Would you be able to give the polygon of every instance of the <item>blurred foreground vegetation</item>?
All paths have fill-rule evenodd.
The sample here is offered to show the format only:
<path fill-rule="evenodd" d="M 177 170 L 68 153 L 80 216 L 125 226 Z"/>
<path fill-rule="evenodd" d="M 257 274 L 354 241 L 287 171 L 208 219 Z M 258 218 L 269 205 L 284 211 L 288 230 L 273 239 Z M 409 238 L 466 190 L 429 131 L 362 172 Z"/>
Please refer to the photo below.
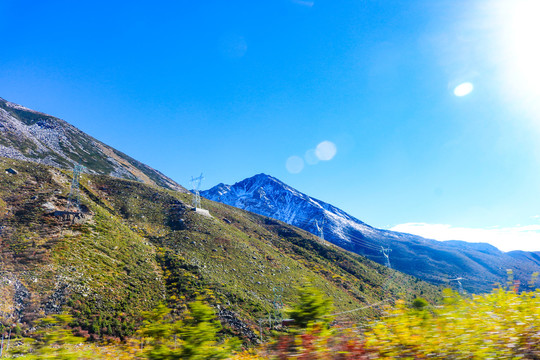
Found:
<path fill-rule="evenodd" d="M 421 298 L 409 304 L 399 300 L 394 306 L 388 306 L 382 318 L 357 326 L 343 326 L 331 316 L 332 306 L 319 291 L 311 287 L 304 287 L 299 300 L 293 308 L 286 310 L 285 315 L 295 321 L 285 330 L 275 333 L 269 341 L 254 348 L 241 350 L 239 341 L 235 338 L 217 339 L 221 326 L 216 319 L 212 308 L 198 301 L 191 303 L 188 310 L 179 319 L 175 319 L 164 305 L 146 313 L 144 325 L 134 337 L 122 343 L 103 344 L 83 343 L 81 338 L 74 337 L 69 329 L 70 317 L 63 315 L 54 315 L 41 320 L 32 339 L 12 338 L 10 347 L 6 348 L 7 340 L 3 342 L 4 358 L 35 359 L 271 359 L 476 359 L 540 359 L 540 291 L 518 293 L 512 290 L 497 289 L 488 294 L 465 297 L 446 289 L 440 306 L 432 306 Z"/>

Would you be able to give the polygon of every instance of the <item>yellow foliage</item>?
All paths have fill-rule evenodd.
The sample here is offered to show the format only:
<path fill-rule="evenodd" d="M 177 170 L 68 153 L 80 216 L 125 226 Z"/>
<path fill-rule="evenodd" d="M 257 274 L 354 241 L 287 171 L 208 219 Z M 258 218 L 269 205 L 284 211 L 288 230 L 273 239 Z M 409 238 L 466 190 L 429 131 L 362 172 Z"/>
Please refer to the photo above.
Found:
<path fill-rule="evenodd" d="M 246 350 L 231 357 L 230 360 L 262 360 L 267 358 L 265 357 L 264 357 L 253 350 Z"/>
<path fill-rule="evenodd" d="M 377 351 L 382 358 L 409 357 L 413 358 L 426 357 L 438 359 L 482 359 L 491 358 L 496 359 L 535 356 L 540 355 L 540 292 L 519 294 L 500 289 L 486 295 L 474 296 L 470 299 L 460 297 L 454 294 L 447 294 L 446 305 L 438 308 L 410 311 L 401 302 L 381 320 L 373 323 L 370 330 L 366 334 L 366 346 Z"/>

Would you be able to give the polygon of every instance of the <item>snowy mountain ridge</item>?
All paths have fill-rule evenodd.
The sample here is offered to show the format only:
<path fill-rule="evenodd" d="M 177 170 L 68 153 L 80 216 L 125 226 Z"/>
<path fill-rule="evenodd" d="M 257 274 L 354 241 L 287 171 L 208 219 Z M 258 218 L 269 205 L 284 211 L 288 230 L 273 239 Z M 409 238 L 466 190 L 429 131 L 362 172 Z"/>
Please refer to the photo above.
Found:
<path fill-rule="evenodd" d="M 512 269 L 520 281 L 526 284 L 532 273 L 540 270 L 540 253 L 512 252 L 505 253 L 488 244 L 457 241 L 439 241 L 423 238 L 419 236 L 374 228 L 330 204 L 309 196 L 266 174 L 259 174 L 238 182 L 233 185 L 220 184 L 206 191 L 200 191 L 203 197 L 291 224 L 319 236 L 321 227 L 324 239 L 334 244 L 383 264 L 387 261 L 381 249 L 390 248 L 390 264 L 396 269 L 436 284 L 448 284 L 447 280 L 459 276 L 464 277 L 463 286 L 471 291 L 489 291 L 495 283 L 505 284 L 506 278 L 506 269 Z"/>
<path fill-rule="evenodd" d="M 349 235 L 351 229 L 372 233 L 375 229 L 335 207 L 327 203 L 302 193 L 271 176 L 264 174 L 259 174 L 232 185 L 220 184 L 209 190 L 200 193 L 203 197 L 276 219 L 301 228 L 319 236 L 317 225 L 322 226 L 325 237 L 330 237 L 332 242 L 340 244 L 352 242 Z"/>

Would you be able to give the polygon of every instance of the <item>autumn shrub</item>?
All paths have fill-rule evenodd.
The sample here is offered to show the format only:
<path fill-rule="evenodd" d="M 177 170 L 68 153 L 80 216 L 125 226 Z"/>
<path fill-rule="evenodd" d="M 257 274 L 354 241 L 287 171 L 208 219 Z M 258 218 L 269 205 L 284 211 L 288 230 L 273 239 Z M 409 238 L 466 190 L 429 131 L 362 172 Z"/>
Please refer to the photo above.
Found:
<path fill-rule="evenodd" d="M 468 359 L 472 360 L 491 359 L 540 359 L 540 291 L 518 293 L 512 290 L 497 289 L 488 294 L 464 297 L 450 290 L 446 291 L 441 305 L 433 306 L 421 299 L 408 305 L 403 301 L 398 301 L 395 306 L 387 308 L 384 316 L 361 326 L 347 328 L 329 327 L 327 319 L 331 308 L 330 303 L 312 288 L 305 287 L 297 303 L 289 312 L 296 322 L 295 327 L 276 335 L 269 343 L 235 354 L 239 344 L 236 339 L 219 340 L 221 327 L 211 307 L 198 301 L 191 303 L 187 312 L 178 320 L 172 317 L 169 309 L 162 305 L 147 313 L 144 325 L 138 332 L 139 340 L 132 339 L 123 344 L 110 344 L 106 346 L 80 344 L 82 339 L 74 337 L 68 327 L 72 319 L 65 315 L 55 315 L 45 318 L 38 324 L 34 339 L 28 341 L 28 348 L 23 347 L 18 356 L 22 359 L 144 359 L 166 360 L 171 359 L 222 359 L 245 360 L 272 359 L 336 360 L 399 359 Z"/>
<path fill-rule="evenodd" d="M 367 349 L 362 338 L 358 334 L 355 329 L 343 329 L 335 328 L 327 329 L 318 324 L 316 324 L 296 333 L 280 336 L 268 347 L 267 358 L 279 360 L 292 359 L 329 360 L 333 359 L 340 360 L 365 360 L 369 359 L 370 350 Z"/>
<path fill-rule="evenodd" d="M 518 293 L 513 290 L 496 289 L 492 293 L 468 297 L 464 297 L 450 290 L 445 291 L 445 296 L 440 306 L 429 305 L 424 299 L 417 299 L 409 306 L 403 301 L 398 301 L 394 307 L 388 307 L 384 316 L 363 326 L 363 330 L 354 327 L 349 329 L 327 328 L 316 322 L 302 322 L 310 325 L 279 336 L 269 345 L 260 349 L 260 358 L 283 359 L 457 359 L 540 359 L 540 291 Z M 305 304 L 314 304 L 314 299 L 307 301 L 312 295 L 301 298 L 295 309 L 311 308 Z M 305 314 L 311 311 L 298 311 Z"/>
<path fill-rule="evenodd" d="M 17 358 L 22 360 L 47 359 L 52 359 L 73 360 L 82 358 L 89 355 L 73 349 L 73 345 L 84 343 L 84 338 L 74 336 L 68 326 L 73 320 L 70 315 L 62 314 L 54 314 L 46 317 L 40 320 L 37 325 L 37 330 L 34 334 L 36 338 L 26 338 L 27 346 L 21 346 L 16 353 L 19 353 Z"/>
<path fill-rule="evenodd" d="M 512 359 L 517 358 L 540 359 L 540 291 L 519 293 L 498 289 L 489 294 L 474 295 L 470 298 L 462 297 L 450 290 L 445 292 L 446 297 L 444 305 L 420 312 L 416 309 L 411 310 L 402 302 L 398 302 L 395 308 L 389 310 L 384 318 L 371 324 L 370 329 L 365 335 L 367 347 L 376 351 L 381 358 L 422 358 L 445 359 Z"/>

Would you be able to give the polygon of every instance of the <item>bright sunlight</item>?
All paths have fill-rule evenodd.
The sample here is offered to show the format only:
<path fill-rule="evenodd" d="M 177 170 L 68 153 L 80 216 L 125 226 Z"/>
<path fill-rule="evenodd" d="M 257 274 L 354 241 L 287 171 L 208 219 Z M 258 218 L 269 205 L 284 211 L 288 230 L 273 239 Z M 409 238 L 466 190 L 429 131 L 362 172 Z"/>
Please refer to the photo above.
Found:
<path fill-rule="evenodd" d="M 534 110 L 536 116 L 540 117 L 540 107 L 536 101 L 540 95 L 540 45 L 538 38 L 540 31 L 540 23 L 538 19 L 540 12 L 540 0 L 513 0 L 504 2 L 504 5 L 499 8 L 499 16 L 502 24 L 501 49 L 501 55 L 504 59 L 505 66 L 504 73 L 507 90 L 528 108 L 529 112 Z"/>

